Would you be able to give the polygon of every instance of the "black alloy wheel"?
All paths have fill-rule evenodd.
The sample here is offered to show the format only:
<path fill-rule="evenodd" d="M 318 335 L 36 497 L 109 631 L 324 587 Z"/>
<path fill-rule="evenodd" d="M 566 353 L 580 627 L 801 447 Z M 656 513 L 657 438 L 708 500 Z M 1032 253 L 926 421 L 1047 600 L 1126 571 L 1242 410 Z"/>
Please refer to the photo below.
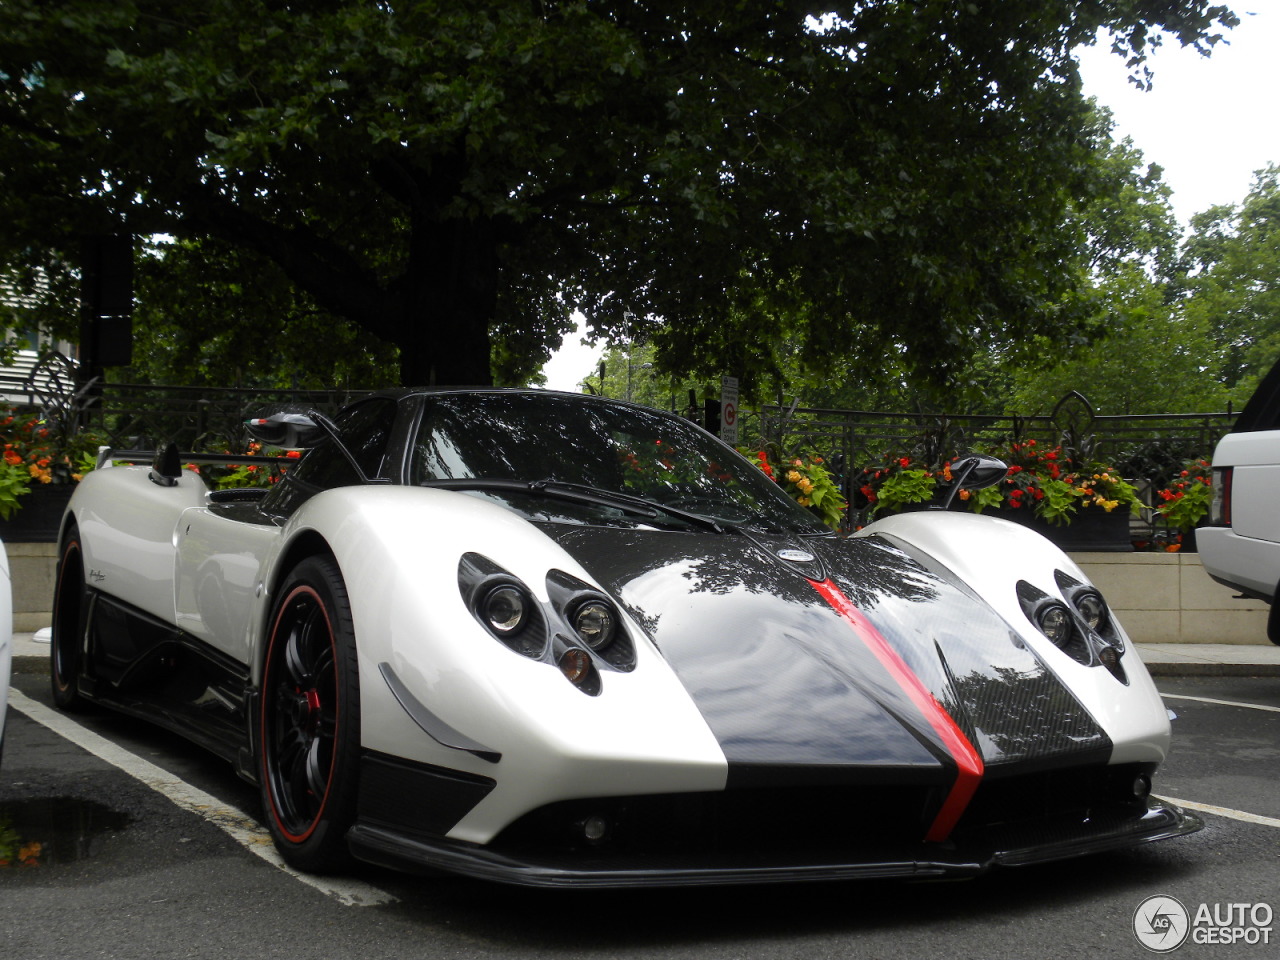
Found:
<path fill-rule="evenodd" d="M 263 672 L 258 751 L 262 794 L 269 829 L 284 859 L 294 867 L 315 873 L 342 869 L 351 862 L 344 837 L 354 819 L 358 784 L 359 730 L 359 694 L 357 653 L 348 595 L 334 560 L 315 556 L 300 563 L 282 585 L 271 620 Z"/>

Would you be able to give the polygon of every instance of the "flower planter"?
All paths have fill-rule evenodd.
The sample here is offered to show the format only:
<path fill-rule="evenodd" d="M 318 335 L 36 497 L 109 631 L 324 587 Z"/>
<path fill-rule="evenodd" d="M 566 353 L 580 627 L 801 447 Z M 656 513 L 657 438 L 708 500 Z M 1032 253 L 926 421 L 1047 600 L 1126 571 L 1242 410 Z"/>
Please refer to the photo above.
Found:
<path fill-rule="evenodd" d="M 61 519 L 75 488 L 75 484 L 33 484 L 28 494 L 20 498 L 20 508 L 15 511 L 8 520 L 0 520 L 0 540 L 6 543 L 52 543 L 58 540 Z"/>
<path fill-rule="evenodd" d="M 985 515 L 997 516 L 1028 527 L 1043 535 L 1062 549 L 1069 552 L 1131 552 L 1133 548 L 1129 526 L 1129 513 L 1127 509 L 1118 508 L 1110 512 L 1086 506 L 1075 513 L 1069 524 L 1056 525 L 1034 515 L 1030 510 L 1005 508 L 993 511 L 985 511 Z"/>

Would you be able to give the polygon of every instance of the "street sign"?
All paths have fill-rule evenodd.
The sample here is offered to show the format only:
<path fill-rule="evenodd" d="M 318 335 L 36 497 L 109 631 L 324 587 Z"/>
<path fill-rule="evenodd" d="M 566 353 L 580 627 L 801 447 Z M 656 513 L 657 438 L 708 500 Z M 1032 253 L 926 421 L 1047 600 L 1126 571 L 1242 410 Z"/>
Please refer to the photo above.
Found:
<path fill-rule="evenodd" d="M 738 437 L 738 378 L 726 376 L 722 378 L 720 437 L 727 443 L 736 444 Z"/>

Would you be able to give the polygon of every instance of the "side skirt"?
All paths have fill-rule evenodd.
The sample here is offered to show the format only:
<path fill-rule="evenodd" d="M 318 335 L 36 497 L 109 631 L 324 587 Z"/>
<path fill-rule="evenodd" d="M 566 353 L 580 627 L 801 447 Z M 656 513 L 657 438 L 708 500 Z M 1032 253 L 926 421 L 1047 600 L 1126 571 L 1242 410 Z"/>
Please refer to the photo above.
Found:
<path fill-rule="evenodd" d="M 251 753 L 252 693 L 248 666 L 145 612 L 96 591 L 90 592 L 88 622 L 79 688 L 89 699 L 118 711 L 151 722 L 181 736 L 231 762 L 240 776 L 255 782 Z"/>

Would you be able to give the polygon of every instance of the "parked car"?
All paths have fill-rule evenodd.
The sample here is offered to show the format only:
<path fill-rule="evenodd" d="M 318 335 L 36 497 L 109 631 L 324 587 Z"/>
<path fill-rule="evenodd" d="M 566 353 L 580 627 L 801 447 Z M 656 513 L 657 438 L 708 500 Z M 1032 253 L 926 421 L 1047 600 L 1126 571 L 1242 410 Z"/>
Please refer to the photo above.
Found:
<path fill-rule="evenodd" d="M 900 876 L 973 876 L 990 867 L 1052 860 L 1190 833 L 1200 821 L 1150 793 L 1171 737 L 1167 710 L 1100 592 L 1066 555 L 1026 528 L 977 514 L 939 511 L 887 517 L 850 537 L 835 536 L 745 457 L 686 420 L 634 404 L 544 391 L 405 390 L 360 399 L 330 421 L 317 414 L 262 417 L 251 424 L 263 443 L 310 449 L 274 487 L 211 491 L 172 448 L 148 466 L 103 466 L 81 482 L 63 522 L 53 624 L 53 695 L 64 709 L 96 703 L 154 721 L 209 747 L 260 787 L 266 822 L 285 860 L 305 870 L 339 870 L 350 857 L 407 870 L 438 869 L 521 885 L 638 886 Z M 974 487 L 1001 481 L 1004 464 L 976 456 L 955 467 Z"/>
<path fill-rule="evenodd" d="M 1280 392 L 1280 363 L 1265 376 L 1237 419 L 1232 432 L 1223 437 L 1216 446 L 1212 462 L 1214 493 L 1208 525 L 1197 530 L 1197 546 L 1202 564 L 1211 577 L 1246 596 L 1270 603 L 1267 632 L 1270 641 L 1280 645 L 1280 605 L 1275 602 L 1280 585 Z"/>
<path fill-rule="evenodd" d="M 5 546 L 0 542 L 0 762 L 2 762 L 7 716 L 7 704 L 12 658 L 12 597 L 10 572 Z"/>

